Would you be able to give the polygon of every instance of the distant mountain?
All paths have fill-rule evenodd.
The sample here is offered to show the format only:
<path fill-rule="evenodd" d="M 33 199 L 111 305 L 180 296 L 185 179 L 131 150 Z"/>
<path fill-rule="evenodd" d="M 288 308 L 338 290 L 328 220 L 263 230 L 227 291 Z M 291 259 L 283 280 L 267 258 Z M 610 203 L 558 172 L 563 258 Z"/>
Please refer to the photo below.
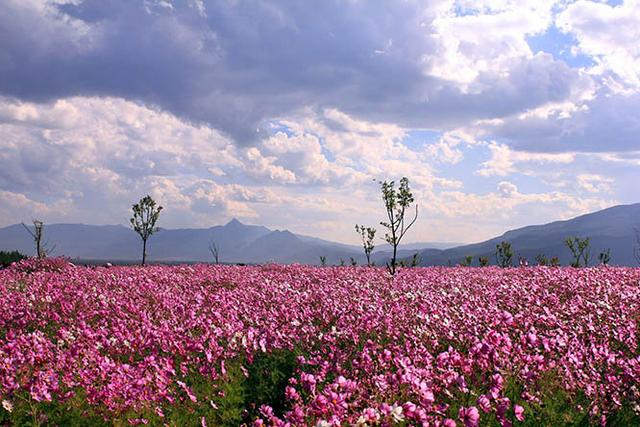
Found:
<path fill-rule="evenodd" d="M 236 218 L 224 225 L 203 229 L 162 229 L 151 237 L 148 243 L 148 257 L 151 262 L 212 262 L 212 256 L 209 250 L 209 243 L 214 241 L 219 249 L 221 262 L 234 263 L 260 263 L 269 262 L 319 264 L 321 256 L 325 256 L 329 265 L 337 265 L 342 261 L 348 264 L 352 256 L 360 264 L 365 261 L 361 247 L 333 242 L 309 236 L 297 235 L 287 230 L 274 230 L 261 226 L 243 224 Z M 56 248 L 52 255 L 64 255 L 74 259 L 89 261 L 94 260 L 117 262 L 139 260 L 141 249 L 140 239 L 130 228 L 120 225 L 51 224 L 45 225 L 44 240 Z M 0 250 L 15 250 L 28 254 L 34 255 L 33 241 L 21 224 L 0 228 Z M 383 251 L 373 257 L 383 263 L 387 256 Z M 411 255 L 402 251 L 407 257 Z"/>
<path fill-rule="evenodd" d="M 211 241 L 219 247 L 221 263 L 262 263 L 266 262 L 320 264 L 320 256 L 325 256 L 329 265 L 337 265 L 342 261 L 348 265 L 352 256 L 360 265 L 365 262 L 361 246 L 337 243 L 310 236 L 298 235 L 286 230 L 274 230 L 261 226 L 244 224 L 235 219 L 224 225 L 201 229 L 163 229 L 151 237 L 148 246 L 148 257 L 151 262 L 212 262 L 212 257 L 208 249 Z M 515 263 L 519 254 L 532 262 L 536 255 L 558 256 L 564 265 L 570 263 L 570 252 L 564 245 L 564 239 L 572 236 L 591 237 L 593 262 L 597 261 L 598 252 L 611 248 L 612 265 L 637 265 L 632 251 L 636 244 L 634 227 L 640 227 L 640 203 L 614 207 L 568 220 L 520 228 L 481 243 L 453 247 L 446 243 L 413 243 L 400 245 L 398 258 L 409 259 L 418 251 L 423 265 L 459 264 L 466 255 L 472 255 L 477 266 L 477 256 L 486 256 L 495 264 L 495 246 L 503 240 L 509 241 L 515 250 Z M 117 225 L 50 224 L 45 226 L 44 240 L 57 247 L 53 255 L 64 255 L 73 259 L 134 262 L 140 259 L 141 245 L 139 237 L 128 227 Z M 0 228 L 0 250 L 18 250 L 27 254 L 34 254 L 33 242 L 21 224 Z M 372 257 L 376 264 L 382 265 L 390 258 L 390 246 L 379 242 Z"/>
<path fill-rule="evenodd" d="M 429 250 L 421 251 L 422 265 L 446 265 L 449 261 L 454 264 L 460 263 L 466 255 L 474 256 L 474 265 L 477 265 L 479 256 L 486 256 L 495 264 L 495 246 L 502 241 L 510 242 L 515 252 L 514 263 L 518 262 L 518 256 L 526 257 L 531 264 L 538 253 L 549 257 L 558 256 L 563 266 L 571 262 L 571 253 L 564 244 L 566 238 L 576 236 L 590 238 L 593 259 L 591 263 L 596 265 L 600 251 L 611 249 L 611 265 L 637 265 L 632 249 L 637 245 L 634 229 L 640 227 L 640 203 L 636 204 L 616 206 L 568 220 L 558 221 L 543 225 L 535 225 L 509 231 L 498 237 L 476 244 L 466 245 L 439 251 Z"/>

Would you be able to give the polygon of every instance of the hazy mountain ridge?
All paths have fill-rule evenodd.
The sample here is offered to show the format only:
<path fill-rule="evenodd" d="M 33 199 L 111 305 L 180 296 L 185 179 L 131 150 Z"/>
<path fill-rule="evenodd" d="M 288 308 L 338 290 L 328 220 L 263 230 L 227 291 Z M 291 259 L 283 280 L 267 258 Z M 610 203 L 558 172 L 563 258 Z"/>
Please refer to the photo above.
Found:
<path fill-rule="evenodd" d="M 479 243 L 461 246 L 441 251 L 422 251 L 422 265 L 445 265 L 449 263 L 456 264 L 461 262 L 465 256 L 470 255 L 474 257 L 473 265 L 478 265 L 478 256 L 487 256 L 492 264 L 496 263 L 495 254 L 496 245 L 502 241 L 510 242 L 514 250 L 514 264 L 518 263 L 518 256 L 522 256 L 532 264 L 537 254 L 543 254 L 548 257 L 557 256 L 564 266 L 571 262 L 571 253 L 564 243 L 566 238 L 575 236 L 589 237 L 592 248 L 592 264 L 597 264 L 599 252 L 611 249 L 611 265 L 638 265 L 632 251 L 637 244 L 634 228 L 640 227 L 640 203 L 628 205 L 620 205 L 576 217 L 568 220 L 556 221 L 546 224 L 528 226 L 508 231 L 502 235 Z"/>
<path fill-rule="evenodd" d="M 502 235 L 479 243 L 442 249 L 448 243 L 411 243 L 400 247 L 399 258 L 409 258 L 423 245 L 419 251 L 423 265 L 436 265 L 457 264 L 467 255 L 472 255 L 476 266 L 478 256 L 486 256 L 495 264 L 495 245 L 504 240 L 510 241 L 515 251 L 514 264 L 520 254 L 532 263 L 536 255 L 558 256 L 564 265 L 570 262 L 570 252 L 564 245 L 565 238 L 572 236 L 591 237 L 593 262 L 597 261 L 598 252 L 611 248 L 612 265 L 636 265 L 632 247 L 636 246 L 634 227 L 640 227 L 640 203 L 613 207 L 567 220 L 528 226 L 508 231 Z M 361 246 L 333 242 L 315 237 L 295 234 L 287 230 L 273 230 L 263 226 L 244 224 L 234 218 L 226 224 L 202 229 L 163 229 L 149 239 L 149 260 L 159 262 L 211 262 L 213 258 L 208 249 L 213 240 L 220 250 L 220 262 L 239 263 L 261 263 L 268 262 L 320 264 L 320 256 L 326 256 L 327 264 L 338 265 L 341 259 L 348 265 L 352 256 L 360 264 L 365 262 Z M 135 261 L 141 257 L 141 243 L 139 237 L 128 227 L 116 225 L 52 224 L 45 226 L 45 241 L 57 246 L 54 255 L 64 255 L 72 258 L 123 261 Z M 27 254 L 34 254 L 33 242 L 21 224 L 0 228 L 0 250 L 18 250 Z M 388 260 L 390 247 L 379 240 L 372 258 L 379 266 Z"/>

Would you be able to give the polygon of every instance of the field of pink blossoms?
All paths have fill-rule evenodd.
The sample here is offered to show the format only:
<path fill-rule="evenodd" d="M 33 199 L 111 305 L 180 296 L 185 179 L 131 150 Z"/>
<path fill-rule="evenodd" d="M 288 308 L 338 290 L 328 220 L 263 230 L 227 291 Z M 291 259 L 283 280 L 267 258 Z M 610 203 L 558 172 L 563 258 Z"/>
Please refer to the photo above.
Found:
<path fill-rule="evenodd" d="M 509 425 L 638 425 L 640 421 L 640 269 L 616 268 L 403 268 L 393 281 L 382 268 L 346 267 L 325 268 L 269 265 L 252 267 L 208 266 L 82 268 L 54 259 L 39 263 L 31 260 L 0 272 L 0 425 L 189 425 L 362 426 L 421 425 L 444 426 Z"/>

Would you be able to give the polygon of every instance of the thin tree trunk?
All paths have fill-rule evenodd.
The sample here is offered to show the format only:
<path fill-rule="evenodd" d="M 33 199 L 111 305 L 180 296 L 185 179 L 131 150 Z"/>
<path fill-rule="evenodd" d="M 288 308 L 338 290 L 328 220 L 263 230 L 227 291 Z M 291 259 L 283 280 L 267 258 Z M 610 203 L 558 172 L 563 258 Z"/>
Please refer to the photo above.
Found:
<path fill-rule="evenodd" d="M 143 251 L 142 262 L 142 266 L 144 266 L 146 261 L 146 245 L 147 241 L 145 240 L 143 240 Z"/>
<path fill-rule="evenodd" d="M 394 244 L 393 248 L 393 252 L 392 269 L 392 275 L 395 275 L 396 270 L 396 266 L 397 248 L 397 244 Z"/>

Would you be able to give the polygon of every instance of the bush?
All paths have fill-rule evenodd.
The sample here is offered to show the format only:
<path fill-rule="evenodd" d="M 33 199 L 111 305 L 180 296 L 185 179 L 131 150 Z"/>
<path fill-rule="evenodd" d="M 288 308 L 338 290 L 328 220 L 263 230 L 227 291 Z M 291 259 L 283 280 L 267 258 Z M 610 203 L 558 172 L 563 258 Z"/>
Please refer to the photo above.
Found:
<path fill-rule="evenodd" d="M 17 251 L 0 251 L 0 268 L 5 268 L 16 262 L 19 262 L 27 257 L 21 253 Z"/>
<path fill-rule="evenodd" d="M 69 258 L 59 257 L 53 258 L 26 258 L 13 265 L 12 268 L 18 271 L 26 273 L 43 272 L 63 272 L 70 264 Z"/>

